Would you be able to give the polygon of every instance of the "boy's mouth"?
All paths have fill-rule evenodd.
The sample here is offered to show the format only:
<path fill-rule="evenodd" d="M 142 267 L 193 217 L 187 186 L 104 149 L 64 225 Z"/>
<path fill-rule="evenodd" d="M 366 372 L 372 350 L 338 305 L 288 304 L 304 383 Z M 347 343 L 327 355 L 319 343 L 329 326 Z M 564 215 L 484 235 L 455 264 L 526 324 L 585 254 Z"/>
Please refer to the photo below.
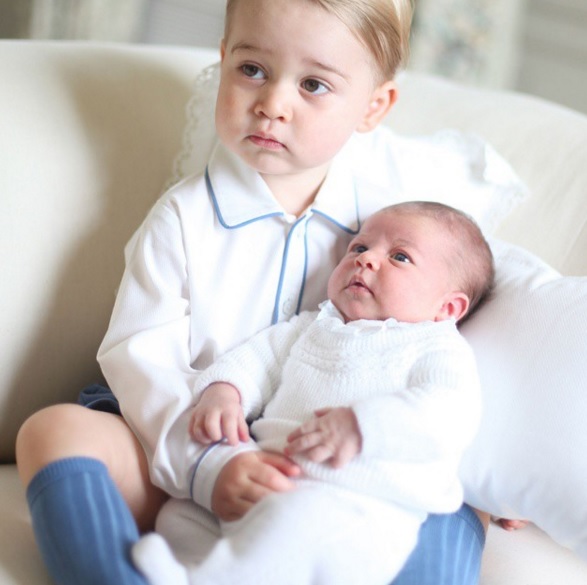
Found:
<path fill-rule="evenodd" d="M 248 140 L 257 146 L 269 150 L 276 151 L 285 149 L 285 145 L 277 140 L 272 136 L 261 133 L 256 133 L 248 136 Z"/>

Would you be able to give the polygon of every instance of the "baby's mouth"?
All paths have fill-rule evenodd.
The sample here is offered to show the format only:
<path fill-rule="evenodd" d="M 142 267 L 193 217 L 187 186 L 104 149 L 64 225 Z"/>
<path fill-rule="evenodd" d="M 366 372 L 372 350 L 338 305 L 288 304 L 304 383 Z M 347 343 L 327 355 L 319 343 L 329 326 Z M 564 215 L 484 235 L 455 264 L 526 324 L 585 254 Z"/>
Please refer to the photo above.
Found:
<path fill-rule="evenodd" d="M 361 280 L 357 278 L 353 279 L 353 281 L 352 279 L 347 288 L 351 290 L 360 291 L 364 291 L 369 293 L 373 293 L 372 292 L 368 286 Z"/>

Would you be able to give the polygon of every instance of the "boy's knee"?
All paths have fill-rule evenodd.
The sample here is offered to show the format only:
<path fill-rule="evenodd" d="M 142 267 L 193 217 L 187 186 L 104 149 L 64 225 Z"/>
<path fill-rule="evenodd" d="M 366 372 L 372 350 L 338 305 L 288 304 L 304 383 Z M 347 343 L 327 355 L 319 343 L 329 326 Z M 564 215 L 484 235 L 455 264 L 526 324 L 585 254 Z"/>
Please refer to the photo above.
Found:
<path fill-rule="evenodd" d="M 93 413 L 84 408 L 74 404 L 61 404 L 47 407 L 40 410 L 31 415 L 23 424 L 19 430 L 16 441 L 16 456 L 19 473 L 23 483 L 27 485 L 35 474 L 46 465 L 60 459 L 76 456 L 90 456 L 99 458 L 99 452 L 92 448 L 92 439 L 95 435 L 91 432 Z"/>

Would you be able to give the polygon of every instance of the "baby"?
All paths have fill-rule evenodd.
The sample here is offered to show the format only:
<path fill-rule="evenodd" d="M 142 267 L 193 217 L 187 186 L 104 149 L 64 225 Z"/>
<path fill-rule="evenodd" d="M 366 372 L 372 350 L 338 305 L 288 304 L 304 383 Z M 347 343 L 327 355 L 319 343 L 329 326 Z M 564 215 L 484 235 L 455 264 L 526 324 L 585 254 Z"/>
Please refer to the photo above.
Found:
<path fill-rule="evenodd" d="M 399 571 L 416 543 L 419 527 L 429 513 L 452 512 L 462 504 L 462 491 L 457 475 L 461 455 L 476 432 L 480 411 L 479 385 L 473 353 L 457 329 L 457 322 L 470 314 L 492 287 L 494 272 L 491 252 L 478 227 L 464 214 L 440 203 L 412 202 L 390 206 L 369 217 L 328 280 L 328 299 L 317 312 L 307 312 L 260 332 L 249 341 L 221 357 L 198 377 L 190 428 L 194 439 L 214 446 L 235 454 L 252 449 L 285 452 L 302 469 L 294 490 L 262 498 L 240 521 L 219 523 L 215 541 L 205 551 L 195 550 L 199 543 L 209 541 L 210 518 L 203 509 L 195 509 L 188 522 L 184 509 L 171 502 L 163 511 L 158 525 L 182 564 L 174 559 L 161 535 L 148 535 L 132 550 L 135 563 L 154 585 L 170 583 L 291 583 L 388 584 Z M 202 481 L 196 468 L 193 489 Z M 249 440 L 247 419 L 256 442 Z"/>

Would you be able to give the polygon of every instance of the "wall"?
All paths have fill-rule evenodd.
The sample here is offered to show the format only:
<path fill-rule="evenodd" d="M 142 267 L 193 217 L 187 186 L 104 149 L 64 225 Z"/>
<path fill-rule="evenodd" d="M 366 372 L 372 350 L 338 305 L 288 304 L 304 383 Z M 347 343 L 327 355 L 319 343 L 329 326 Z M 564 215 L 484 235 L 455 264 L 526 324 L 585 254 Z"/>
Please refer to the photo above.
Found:
<path fill-rule="evenodd" d="M 477 46 L 491 53 L 491 57 L 485 60 L 486 74 L 479 73 L 479 58 L 470 65 L 477 68 L 467 76 L 471 83 L 513 89 L 535 94 L 587 113 L 587 0 L 465 0 L 453 0 L 455 5 L 467 6 L 471 20 L 475 6 L 495 18 L 501 15 L 504 21 L 493 34 L 495 41 L 484 34 L 485 43 Z M 222 34 L 222 22 L 225 0 L 149 0 L 146 29 L 143 38 L 144 42 L 164 44 L 191 44 L 217 47 Z M 450 5 L 450 0 L 415 0 L 422 11 L 429 1 L 430 10 L 438 10 L 438 4 Z M 453 76 L 466 81 L 467 75 L 457 63 Z M 438 64 L 437 73 L 452 75 Z M 464 29 L 463 18 L 468 15 L 462 9 L 460 26 Z M 466 33 L 474 39 L 474 32 L 469 28 Z"/>
<path fill-rule="evenodd" d="M 218 47 L 223 34 L 223 20 L 225 4 L 225 0 L 149 0 L 146 21 L 146 25 L 143 37 L 144 42 L 158 44 L 177 44 Z"/>
<path fill-rule="evenodd" d="M 587 0 L 530 0 L 521 35 L 523 50 L 521 54 L 516 88 L 526 92 L 538 95 L 587 113 Z"/>
<path fill-rule="evenodd" d="M 416 0 L 417 7 L 423 11 L 428 7 L 434 18 L 427 19 L 444 35 L 444 40 L 431 37 L 431 43 L 445 43 L 446 52 L 456 51 L 457 56 L 449 68 L 439 57 L 438 46 L 422 50 L 424 54 L 428 51 L 426 70 L 485 86 L 510 88 L 537 95 L 587 113 L 587 0 Z M 225 0 L 0 0 L 0 38 L 92 38 L 100 40 L 136 41 L 157 44 L 195 45 L 217 47 L 222 36 Z M 476 38 L 474 24 L 476 14 L 487 15 L 503 22 L 487 32 L 487 18 L 483 19 Z M 438 12 L 441 6 L 445 6 L 444 25 L 440 26 Z M 442 30 L 442 26 L 453 26 L 453 31 Z M 465 41 L 459 56 L 459 41 Z"/>
<path fill-rule="evenodd" d="M 70 39 L 133 42 L 139 40 L 144 23 L 145 8 L 148 0 L 0 0 L 0 38 L 21 38 L 66 40 Z"/>

